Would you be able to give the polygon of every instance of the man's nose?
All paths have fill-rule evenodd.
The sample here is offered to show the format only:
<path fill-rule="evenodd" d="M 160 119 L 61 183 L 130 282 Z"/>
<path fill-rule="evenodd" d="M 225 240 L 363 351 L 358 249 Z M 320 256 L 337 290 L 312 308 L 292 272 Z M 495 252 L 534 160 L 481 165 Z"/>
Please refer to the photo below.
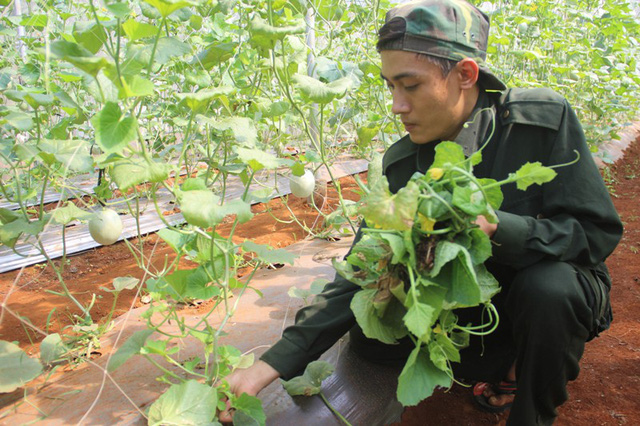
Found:
<path fill-rule="evenodd" d="M 393 94 L 392 111 L 393 114 L 401 114 L 409 112 L 410 108 L 410 105 L 404 96 L 395 93 Z"/>

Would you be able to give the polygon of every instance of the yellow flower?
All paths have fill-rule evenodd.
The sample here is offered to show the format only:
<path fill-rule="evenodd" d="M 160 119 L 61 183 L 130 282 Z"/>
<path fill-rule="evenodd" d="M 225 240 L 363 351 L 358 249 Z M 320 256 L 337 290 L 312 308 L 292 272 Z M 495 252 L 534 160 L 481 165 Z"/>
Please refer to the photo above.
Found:
<path fill-rule="evenodd" d="M 418 224 L 420 229 L 424 232 L 428 232 L 433 231 L 436 221 L 433 219 L 425 216 L 420 213 L 418 213 Z"/>
<path fill-rule="evenodd" d="M 428 173 L 432 179 L 437 180 L 438 180 L 442 177 L 444 172 L 442 168 L 432 168 L 428 170 Z"/>

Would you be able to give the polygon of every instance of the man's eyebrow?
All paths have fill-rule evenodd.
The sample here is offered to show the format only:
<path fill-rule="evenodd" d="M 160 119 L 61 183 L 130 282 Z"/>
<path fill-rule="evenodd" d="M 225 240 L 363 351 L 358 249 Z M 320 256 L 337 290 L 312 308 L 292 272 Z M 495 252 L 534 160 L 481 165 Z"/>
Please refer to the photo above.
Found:
<path fill-rule="evenodd" d="M 410 78 L 419 76 L 416 73 L 412 72 L 403 72 L 394 76 L 390 79 L 385 76 L 381 73 L 380 72 L 380 76 L 383 80 L 388 81 L 392 80 L 397 81 L 406 78 Z"/>

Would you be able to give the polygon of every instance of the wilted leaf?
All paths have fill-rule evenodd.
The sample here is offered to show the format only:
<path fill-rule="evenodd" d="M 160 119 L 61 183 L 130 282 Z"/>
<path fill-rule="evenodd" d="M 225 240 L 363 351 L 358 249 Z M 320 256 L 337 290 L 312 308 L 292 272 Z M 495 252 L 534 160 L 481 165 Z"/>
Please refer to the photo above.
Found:
<path fill-rule="evenodd" d="M 370 226 L 386 229 L 399 231 L 411 229 L 417 209 L 419 189 L 417 185 L 412 181 L 408 182 L 406 186 L 400 189 L 394 196 L 389 192 L 387 179 L 383 175 L 367 196 L 363 207 L 361 207 L 360 212 Z"/>
<path fill-rule="evenodd" d="M 282 381 L 285 390 L 292 396 L 300 395 L 311 396 L 317 394 L 321 391 L 321 387 L 322 381 L 331 375 L 335 369 L 333 365 L 324 361 L 314 361 L 308 364 L 302 376 L 296 377 L 288 381 Z"/>

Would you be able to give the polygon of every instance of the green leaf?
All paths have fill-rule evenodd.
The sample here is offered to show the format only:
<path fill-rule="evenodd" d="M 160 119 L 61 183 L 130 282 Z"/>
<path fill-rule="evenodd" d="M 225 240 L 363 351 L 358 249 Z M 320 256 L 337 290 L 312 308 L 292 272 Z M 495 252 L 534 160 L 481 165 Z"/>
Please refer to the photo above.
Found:
<path fill-rule="evenodd" d="M 118 277 L 113 280 L 113 286 L 115 291 L 121 291 L 125 289 L 129 290 L 133 289 L 137 286 L 140 281 L 139 279 L 132 277 Z"/>
<path fill-rule="evenodd" d="M 402 317 L 404 313 L 402 309 L 398 309 L 399 302 L 392 300 L 389 304 L 385 311 L 384 317 L 380 318 L 377 314 L 373 303 L 378 289 L 371 289 L 367 288 L 359 291 L 354 296 L 350 305 L 356 319 L 366 337 L 379 340 L 384 343 L 391 344 L 396 344 L 398 339 L 403 337 L 408 333 L 402 324 Z M 399 321 L 400 325 L 390 320 Z"/>
<path fill-rule="evenodd" d="M 357 128 L 356 131 L 358 139 L 358 145 L 363 148 L 371 145 L 373 138 L 377 135 L 380 130 L 380 127 L 370 122 L 367 126 Z"/>
<path fill-rule="evenodd" d="M 26 131 L 30 130 L 34 127 L 34 123 L 31 115 L 21 112 L 16 112 L 12 111 L 5 116 L 0 118 L 0 123 L 5 122 L 5 123 L 19 131 Z"/>
<path fill-rule="evenodd" d="M 259 398 L 244 393 L 233 401 L 233 406 L 236 410 L 234 414 L 233 421 L 233 426 L 260 426 L 265 425 L 266 420 L 266 416 L 263 409 L 262 404 Z"/>
<path fill-rule="evenodd" d="M 145 38 L 154 37 L 158 34 L 159 28 L 153 25 L 141 22 L 134 19 L 129 19 L 121 25 L 123 29 L 131 41 L 134 41 Z"/>
<path fill-rule="evenodd" d="M 59 207 L 55 209 L 52 213 L 53 220 L 59 224 L 66 225 L 70 222 L 77 219 L 82 220 L 88 220 L 93 214 L 89 212 L 78 208 L 73 202 L 68 202 L 65 207 Z"/>
<path fill-rule="evenodd" d="M 158 40 L 158 42 L 154 58 L 154 60 L 157 64 L 163 65 L 173 58 L 183 56 L 191 53 L 191 49 L 190 45 L 173 37 L 163 37 Z M 148 46 L 150 54 L 152 46 Z"/>
<path fill-rule="evenodd" d="M 490 301 L 492 297 L 500 291 L 500 285 L 496 278 L 489 272 L 483 264 L 475 265 L 475 271 L 481 295 L 480 297 L 482 304 Z"/>
<path fill-rule="evenodd" d="M 452 194 L 448 191 L 437 191 L 436 193 L 439 197 L 432 196 L 429 198 L 422 198 L 419 202 L 418 211 L 424 216 L 436 220 L 444 220 L 450 215 L 450 211 L 448 207 L 446 207 L 452 203 Z"/>
<path fill-rule="evenodd" d="M 257 244 L 249 240 L 245 240 L 242 245 L 242 248 L 246 251 L 256 253 L 258 259 L 263 262 L 269 264 L 283 264 L 287 263 L 293 266 L 295 259 L 299 256 L 284 249 L 275 249 L 265 245 Z"/>
<path fill-rule="evenodd" d="M 24 96 L 24 100 L 33 108 L 35 109 L 41 106 L 48 106 L 53 104 L 54 100 L 53 95 L 46 94 L 32 93 L 26 93 Z"/>
<path fill-rule="evenodd" d="M 255 17 L 250 24 L 251 41 L 253 45 L 272 50 L 278 40 L 283 40 L 285 36 L 293 34 L 303 34 L 306 29 L 306 24 L 303 22 L 298 23 L 297 25 L 280 27 L 271 26 L 265 21 L 258 17 Z"/>
<path fill-rule="evenodd" d="M 177 253 L 181 253 L 185 250 L 185 246 L 193 239 L 193 236 L 182 233 L 168 228 L 163 228 L 156 233 L 161 238 Z"/>
<path fill-rule="evenodd" d="M 445 240 L 441 240 L 436 247 L 434 262 L 434 264 L 429 274 L 431 277 L 435 277 L 439 275 L 442 267 L 449 262 L 455 259 L 463 248 L 462 246 L 456 243 Z"/>
<path fill-rule="evenodd" d="M 479 184 L 480 183 L 484 190 L 487 200 L 493 209 L 499 209 L 503 201 L 503 194 L 501 189 L 499 185 L 486 189 L 485 187 L 493 184 L 497 182 L 497 181 L 493 179 L 486 179 L 478 179 Z"/>
<path fill-rule="evenodd" d="M 38 360 L 31 358 L 15 344 L 5 341 L 0 341 L 0 393 L 12 392 L 38 376 L 42 371 L 42 366 Z"/>
<path fill-rule="evenodd" d="M 348 91 L 354 86 L 354 81 L 352 77 L 344 77 L 329 83 L 324 83 L 312 77 L 300 74 L 294 74 L 293 79 L 294 85 L 301 94 L 305 101 L 323 104 L 329 103 L 336 99 L 344 97 Z"/>
<path fill-rule="evenodd" d="M 333 365 L 325 361 L 314 361 L 308 364 L 303 374 L 288 381 L 281 381 L 286 391 L 292 396 L 300 395 L 309 396 L 315 395 L 321 392 L 321 387 L 322 381 L 331 375 L 335 369 Z"/>
<path fill-rule="evenodd" d="M 459 164 L 465 161 L 465 158 L 463 148 L 455 142 L 443 141 L 438 144 L 435 148 L 435 158 L 430 168 L 447 168 L 447 165 L 451 166 Z"/>
<path fill-rule="evenodd" d="M 100 49 L 106 40 L 107 36 L 102 26 L 93 21 L 87 22 L 75 22 L 74 25 L 72 34 L 78 44 L 79 44 L 93 54 L 96 54 Z"/>
<path fill-rule="evenodd" d="M 197 65 L 202 67 L 206 70 L 210 70 L 214 67 L 219 65 L 224 62 L 233 57 L 237 43 L 227 42 L 223 43 L 216 43 L 208 46 L 207 49 L 197 54 L 190 63 L 193 65 Z"/>
<path fill-rule="evenodd" d="M 95 77 L 102 68 L 109 66 L 109 61 L 103 57 L 94 56 L 90 51 L 76 43 L 62 40 L 51 43 L 50 48 L 51 54 L 61 59 L 71 63 L 79 69 Z"/>
<path fill-rule="evenodd" d="M 44 139 L 39 142 L 38 147 L 41 151 L 39 155 L 48 165 L 52 165 L 57 162 L 61 163 L 69 170 L 79 172 L 89 172 L 93 171 L 93 160 L 89 152 L 89 146 L 87 142 L 82 140 L 62 140 Z"/>
<path fill-rule="evenodd" d="M 234 147 L 234 151 L 238 154 L 239 159 L 244 163 L 248 164 L 255 172 L 263 169 L 272 170 L 282 165 L 282 161 L 272 154 L 259 149 L 252 149 L 240 147 Z"/>
<path fill-rule="evenodd" d="M 186 278 L 186 284 L 185 291 L 183 295 L 186 298 L 205 300 L 208 300 L 221 294 L 221 289 L 215 284 L 210 285 L 212 282 L 212 277 L 211 279 L 202 265 L 196 269 L 187 271 L 189 272 Z"/>
<path fill-rule="evenodd" d="M 194 191 L 180 191 L 177 196 L 183 215 L 188 223 L 207 229 L 206 228 L 219 224 L 228 215 L 235 214 L 241 223 L 248 221 L 253 215 L 249 204 L 239 199 L 228 201 L 220 206 L 220 198 L 210 191 L 196 190 Z"/>
<path fill-rule="evenodd" d="M 222 132 L 229 131 L 237 142 L 245 147 L 251 148 L 255 146 L 258 137 L 257 130 L 254 123 L 251 119 L 244 117 L 240 117 L 234 116 L 221 119 L 214 119 L 206 117 L 202 115 L 198 115 L 197 120 L 199 122 L 208 123 L 215 129 Z"/>
<path fill-rule="evenodd" d="M 0 226 L 0 243 L 4 244 L 10 247 L 14 247 L 17 240 L 23 232 L 35 236 L 43 231 L 45 224 L 45 220 L 29 221 L 23 218 L 19 218 L 15 220 Z"/>
<path fill-rule="evenodd" d="M 96 142 L 105 153 L 121 152 L 130 142 L 136 139 L 137 135 L 137 121 L 135 117 L 129 115 L 124 116 L 117 103 L 111 102 L 107 102 L 99 113 L 94 116 L 91 120 L 95 130 Z"/>
<path fill-rule="evenodd" d="M 419 303 L 413 303 L 409 308 L 403 319 L 404 322 L 409 331 L 419 338 L 423 338 L 428 337 L 428 333 L 430 333 L 431 327 L 437 318 L 434 315 L 435 309 L 427 304 Z"/>
<path fill-rule="evenodd" d="M 255 108 L 261 113 L 262 117 L 269 118 L 273 118 L 278 117 L 284 114 L 290 110 L 291 106 L 289 102 L 283 101 L 278 101 L 274 102 L 261 102 L 256 104 Z"/>
<path fill-rule="evenodd" d="M 478 228 L 474 228 L 468 231 L 471 238 L 471 244 L 468 250 L 474 265 L 482 264 L 491 256 L 492 252 L 491 240 L 483 231 Z"/>
<path fill-rule="evenodd" d="M 306 170 L 304 166 L 301 162 L 297 161 L 298 162 L 295 162 L 293 166 L 291 166 L 292 175 L 298 177 L 302 176 L 304 175 Z"/>
<path fill-rule="evenodd" d="M 43 28 L 47 26 L 48 20 L 47 15 L 40 14 L 38 15 L 30 15 L 26 16 L 20 21 L 20 25 L 24 26 L 29 27 Z"/>
<path fill-rule="evenodd" d="M 149 410 L 149 416 L 148 421 L 149 425 L 205 425 L 213 422 L 218 402 L 216 389 L 193 380 L 191 380 L 178 384 L 174 384 L 152 404 Z"/>
<path fill-rule="evenodd" d="M 457 257 L 443 268 L 440 275 L 435 278 L 440 284 L 447 287 L 448 291 L 446 297 L 446 301 L 456 307 L 466 307 L 478 305 L 482 299 L 481 293 L 470 257 L 466 249 L 462 248 Z"/>
<path fill-rule="evenodd" d="M 176 93 L 175 96 L 181 101 L 180 103 L 186 106 L 194 112 L 202 112 L 207 109 L 210 103 L 215 99 L 232 94 L 235 90 L 233 87 L 222 86 L 211 89 L 201 90 L 194 93 Z"/>
<path fill-rule="evenodd" d="M 40 360 L 45 366 L 50 365 L 58 361 L 68 352 L 68 348 L 64 344 L 59 334 L 57 333 L 48 335 L 41 343 L 40 346 Z"/>
<path fill-rule="evenodd" d="M 419 188 L 414 182 L 410 181 L 394 195 L 389 192 L 387 179 L 384 175 L 367 196 L 363 207 L 359 210 L 368 224 L 377 228 L 401 231 L 411 229 L 414 222 L 414 217 L 417 212 Z"/>
<path fill-rule="evenodd" d="M 484 198 L 483 194 L 477 187 L 473 188 L 470 186 L 456 186 L 453 191 L 452 204 L 464 212 L 471 216 L 477 216 L 487 212 L 487 203 Z"/>
<path fill-rule="evenodd" d="M 318 295 L 323 292 L 328 280 L 324 279 L 317 279 L 311 284 L 309 289 L 302 289 L 294 286 L 290 287 L 288 291 L 288 295 L 292 298 L 300 298 L 306 301 L 309 297 Z"/>
<path fill-rule="evenodd" d="M 110 11 L 115 17 L 121 19 L 125 18 L 131 14 L 132 12 L 127 3 L 123 2 L 113 2 L 105 5 L 106 9 Z"/>
<path fill-rule="evenodd" d="M 9 209 L 4 208 L 0 208 L 0 224 L 3 225 L 9 223 L 10 223 L 21 218 L 21 215 L 16 212 Z"/>
<path fill-rule="evenodd" d="M 435 334 L 435 338 L 428 343 L 428 349 L 430 359 L 436 367 L 444 372 L 450 372 L 451 370 L 448 362 L 460 362 L 460 356 L 459 351 L 448 337 L 443 333 Z"/>
<path fill-rule="evenodd" d="M 436 367 L 432 362 L 427 354 L 423 353 L 420 347 L 416 347 L 411 353 L 398 379 L 397 397 L 399 402 L 404 406 L 415 406 L 421 401 L 432 395 L 435 388 L 439 386 L 443 387 L 447 387 L 451 386 L 452 380 L 446 373 Z"/>
<path fill-rule="evenodd" d="M 141 348 L 145 346 L 145 343 L 148 338 L 155 330 L 146 329 L 135 332 L 110 358 L 107 368 L 108 372 L 112 372 L 114 371 L 123 364 L 132 356 L 140 353 Z"/>
<path fill-rule="evenodd" d="M 125 76 L 122 80 L 118 80 L 119 94 L 119 98 L 143 97 L 153 95 L 155 86 L 152 82 L 138 75 L 134 75 L 132 76 Z"/>
<path fill-rule="evenodd" d="M 557 174 L 554 170 L 548 167 L 544 166 L 539 162 L 535 162 L 533 163 L 526 163 L 514 174 L 510 174 L 510 179 L 516 179 L 517 188 L 524 191 L 531 185 L 536 184 L 541 185 L 554 179 Z"/>
<path fill-rule="evenodd" d="M 150 162 L 144 159 L 137 158 L 119 160 L 110 170 L 110 175 L 120 190 L 124 191 L 136 185 L 147 182 L 161 182 L 168 178 L 171 170 L 171 165 L 166 163 Z"/>
<path fill-rule="evenodd" d="M 152 6 L 159 12 L 162 17 L 167 17 L 176 11 L 185 7 L 198 5 L 198 2 L 189 0 L 142 0 L 146 3 Z"/>

